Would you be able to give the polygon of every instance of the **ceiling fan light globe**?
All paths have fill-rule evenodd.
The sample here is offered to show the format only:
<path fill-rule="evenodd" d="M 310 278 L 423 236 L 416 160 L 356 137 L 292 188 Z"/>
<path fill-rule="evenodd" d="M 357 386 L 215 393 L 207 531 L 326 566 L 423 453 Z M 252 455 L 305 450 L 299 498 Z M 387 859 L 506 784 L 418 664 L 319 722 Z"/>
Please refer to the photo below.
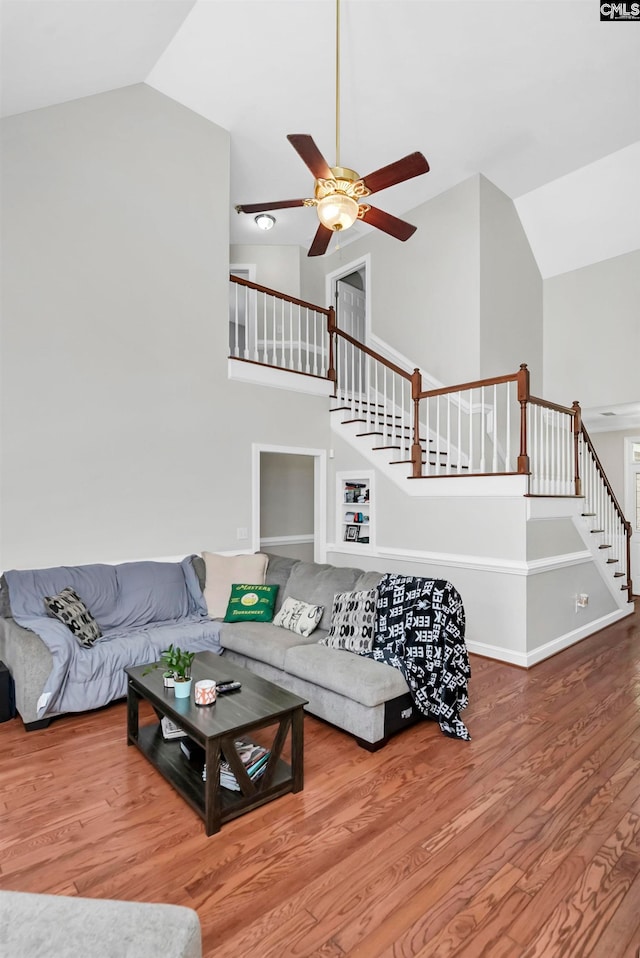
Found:
<path fill-rule="evenodd" d="M 325 227 L 333 231 L 345 230 L 352 226 L 358 217 L 358 202 L 351 197 L 341 193 L 333 193 L 319 200 L 317 204 L 317 210 L 320 221 Z"/>
<path fill-rule="evenodd" d="M 261 213 L 254 217 L 254 221 L 259 229 L 266 231 L 272 229 L 276 222 L 275 217 L 267 213 Z"/>

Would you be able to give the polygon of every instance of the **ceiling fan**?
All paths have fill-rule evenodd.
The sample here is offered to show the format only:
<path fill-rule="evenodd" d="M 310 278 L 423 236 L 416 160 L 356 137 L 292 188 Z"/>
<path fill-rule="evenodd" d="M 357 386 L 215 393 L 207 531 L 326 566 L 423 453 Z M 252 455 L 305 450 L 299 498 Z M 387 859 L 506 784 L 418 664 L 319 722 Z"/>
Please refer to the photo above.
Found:
<path fill-rule="evenodd" d="M 319 256 L 326 252 L 333 233 L 347 229 L 358 219 L 404 242 L 416 231 L 416 227 L 386 212 L 361 201 L 366 197 L 429 171 L 429 164 L 421 152 L 415 152 L 362 178 L 352 169 L 340 166 L 339 153 L 340 99 L 340 0 L 336 0 L 336 166 L 330 167 L 311 136 L 306 134 L 289 134 L 287 138 L 315 178 L 314 197 L 271 202 L 236 205 L 237 213 L 261 213 L 272 210 L 299 207 L 316 207 L 320 222 L 307 256 Z"/>

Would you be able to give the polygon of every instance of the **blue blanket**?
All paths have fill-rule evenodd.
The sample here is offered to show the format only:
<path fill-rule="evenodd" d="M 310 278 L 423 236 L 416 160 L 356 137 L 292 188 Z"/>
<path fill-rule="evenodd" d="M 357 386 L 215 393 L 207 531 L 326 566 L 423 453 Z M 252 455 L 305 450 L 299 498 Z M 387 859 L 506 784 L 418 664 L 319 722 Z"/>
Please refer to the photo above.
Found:
<path fill-rule="evenodd" d="M 126 694 L 125 667 L 155 662 L 170 643 L 195 652 L 206 650 L 221 653 L 219 637 L 221 623 L 208 619 L 206 605 L 191 560 L 189 556 L 180 563 L 134 562 L 114 566 L 99 564 L 38 570 L 12 570 L 5 573 L 13 617 L 18 624 L 38 634 L 53 656 L 53 666 L 38 703 L 38 714 L 82 711 L 102 706 Z M 64 624 L 46 614 L 43 597 L 54 595 L 69 586 L 74 589 L 94 616 L 103 634 L 91 648 L 83 648 Z"/>

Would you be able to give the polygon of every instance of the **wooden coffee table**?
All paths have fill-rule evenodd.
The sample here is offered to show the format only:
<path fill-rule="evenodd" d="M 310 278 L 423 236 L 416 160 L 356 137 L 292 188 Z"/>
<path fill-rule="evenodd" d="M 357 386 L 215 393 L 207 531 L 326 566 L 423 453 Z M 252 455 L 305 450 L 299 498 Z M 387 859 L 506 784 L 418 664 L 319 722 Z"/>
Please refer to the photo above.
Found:
<path fill-rule="evenodd" d="M 127 667 L 127 744 L 136 746 L 160 773 L 204 820 L 207 836 L 217 832 L 222 824 L 287 793 L 303 790 L 303 708 L 307 701 L 236 665 L 227 665 L 223 657 L 209 652 L 197 653 L 192 666 L 193 683 L 206 678 L 222 681 L 237 680 L 242 683 L 241 691 L 219 696 L 214 706 L 198 707 L 193 700 L 193 688 L 189 699 L 176 698 L 173 691 L 164 689 L 161 667 L 143 676 L 146 666 Z M 256 782 L 251 781 L 236 751 L 233 741 L 264 729 L 273 729 L 266 771 Z M 164 740 L 160 725 L 161 716 L 166 716 L 185 731 L 189 737 L 205 750 L 206 782 L 197 768 L 190 764 L 181 749 L 179 740 Z M 220 786 L 219 770 L 221 759 L 228 761 L 240 786 L 239 793 Z M 143 698 L 153 705 L 158 720 L 141 726 L 139 722 L 139 703 Z M 282 752 L 290 736 L 290 762 L 283 761 Z"/>

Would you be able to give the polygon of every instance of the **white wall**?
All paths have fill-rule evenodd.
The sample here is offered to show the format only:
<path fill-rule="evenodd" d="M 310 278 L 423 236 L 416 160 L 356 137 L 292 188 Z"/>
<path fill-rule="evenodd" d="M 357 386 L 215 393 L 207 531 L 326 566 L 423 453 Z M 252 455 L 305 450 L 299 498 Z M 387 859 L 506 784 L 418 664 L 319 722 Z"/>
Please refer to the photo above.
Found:
<path fill-rule="evenodd" d="M 370 230 L 367 235 L 319 259 L 318 265 L 303 267 L 303 299 L 321 295 L 320 305 L 325 298 L 324 288 L 320 292 L 316 269 L 325 275 L 369 252 L 371 265 L 371 330 L 439 380 L 451 384 L 478 378 L 480 374 L 479 335 L 480 302 L 479 297 L 479 177 L 472 178 L 411 211 L 405 218 L 419 228 L 406 243 L 402 243 L 377 230 Z M 382 196 L 378 204 L 384 208 Z"/>
<path fill-rule="evenodd" d="M 640 251 L 636 251 L 549 279 L 544 282 L 544 397 L 569 406 L 576 399 L 585 407 L 635 402 L 640 399 L 639 359 L 640 355 Z"/>
<path fill-rule="evenodd" d="M 480 180 L 480 292 L 481 317 L 480 340 L 480 377 L 487 378 L 518 370 L 521 363 L 527 363 L 531 376 L 531 387 L 534 394 L 540 394 L 543 378 L 543 284 L 536 262 L 512 200 L 481 175 Z"/>
<path fill-rule="evenodd" d="M 185 554 L 190 551 L 248 549 L 251 541 L 251 443 L 323 447 L 327 439 L 326 401 L 301 395 L 292 403 L 288 392 L 230 382 L 227 378 L 228 293 L 229 140 L 228 133 L 143 84 L 9 118 L 3 122 L 2 447 L 0 568 Z M 239 526 L 249 529 L 246 542 L 236 539 Z"/>
<path fill-rule="evenodd" d="M 299 246 L 277 246 L 243 245 L 236 244 L 230 247 L 230 263 L 256 264 L 256 277 L 255 282 L 259 284 L 294 297 L 300 297 L 300 259 L 302 251 Z"/>
<path fill-rule="evenodd" d="M 597 454 L 600 460 L 620 505 L 625 511 L 625 438 L 638 440 L 640 436 L 640 427 L 639 428 L 619 431 L 605 432 L 590 432 L 590 436 Z"/>
<path fill-rule="evenodd" d="M 401 243 L 376 230 L 311 264 L 302 264 L 302 296 L 321 303 L 320 270 L 324 275 L 370 252 L 371 313 L 372 331 L 441 382 L 447 385 L 515 372 L 523 361 L 530 366 L 533 386 L 542 384 L 542 281 L 513 202 L 485 178 L 476 175 L 406 214 L 405 218 L 419 228 L 406 243 Z"/>

